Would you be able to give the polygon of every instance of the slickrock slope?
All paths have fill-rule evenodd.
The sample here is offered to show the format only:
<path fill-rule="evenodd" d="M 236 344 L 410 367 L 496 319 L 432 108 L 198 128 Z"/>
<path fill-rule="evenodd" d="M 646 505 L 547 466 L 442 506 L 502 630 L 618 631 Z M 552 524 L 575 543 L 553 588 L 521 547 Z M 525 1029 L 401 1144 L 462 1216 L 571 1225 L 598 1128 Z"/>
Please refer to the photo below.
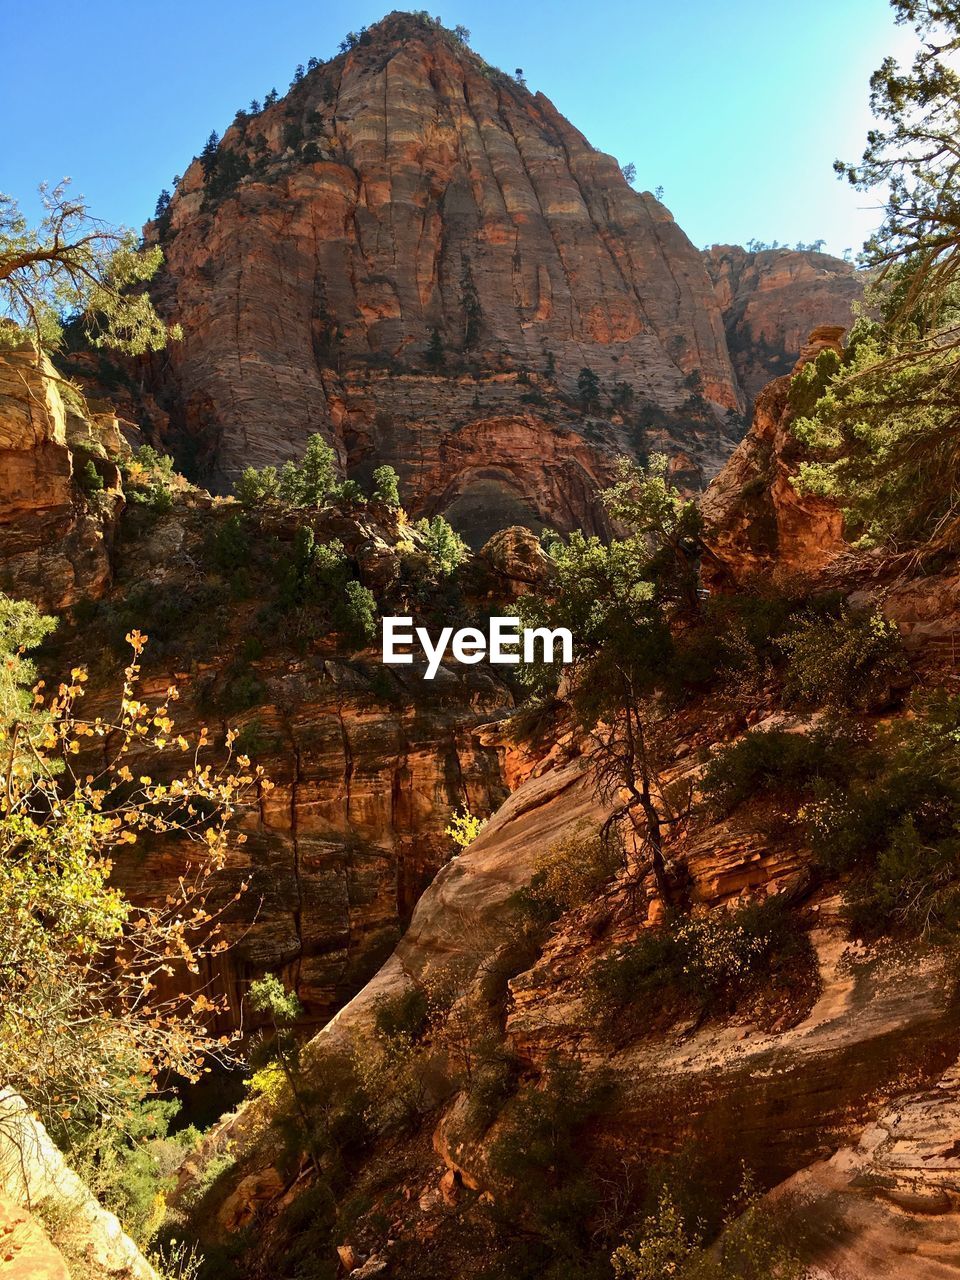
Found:
<path fill-rule="evenodd" d="M 0 1247 L 4 1280 L 71 1280 L 66 1264 L 61 1254 L 52 1243 L 40 1223 L 25 1210 L 15 1205 L 4 1197 L 0 1197 Z"/>
<path fill-rule="evenodd" d="M 953 1221 L 955 1099 L 952 1076 L 937 1082 L 954 1059 L 960 1031 L 948 960 L 933 948 L 892 957 L 850 943 L 830 894 L 806 896 L 815 973 L 806 1012 L 787 1008 L 777 1020 L 758 1023 L 750 1015 L 657 1028 L 658 1008 L 641 1009 L 635 1029 L 613 1044 L 583 1005 L 584 977 L 596 960 L 642 928 L 643 901 L 626 881 L 619 891 L 563 918 L 539 958 L 527 969 L 510 897 L 530 879 L 537 853 L 584 822 L 599 824 L 605 813 L 594 797 L 587 761 L 568 740 L 522 766 L 514 791 L 469 851 L 444 868 L 421 898 L 406 935 L 381 971 L 303 1050 L 306 1078 L 324 1079 L 325 1064 L 344 1053 L 368 1052 L 377 1008 L 455 964 L 464 980 L 511 972 L 502 1049 L 535 1078 L 545 1079 L 551 1061 L 575 1059 L 611 1073 L 617 1100 L 590 1150 L 606 1152 L 604 1168 L 692 1152 L 733 1192 L 744 1159 L 764 1186 L 804 1168 L 784 1189 L 804 1191 L 795 1240 L 803 1259 L 823 1267 L 822 1280 L 875 1275 L 924 1280 L 952 1276 L 946 1247 Z M 482 1274 L 482 1262 L 460 1262 L 454 1242 L 477 1229 L 471 1208 L 478 1193 L 509 1209 L 516 1197 L 491 1164 L 503 1117 L 478 1122 L 467 1094 L 457 1094 L 425 1117 L 429 1147 L 423 1138 L 391 1156 L 390 1172 L 375 1161 L 356 1184 L 373 1198 L 370 1223 L 356 1223 L 352 1258 L 387 1259 L 385 1274 L 405 1275 L 409 1259 L 427 1248 L 434 1267 L 464 1265 L 461 1275 Z M 286 1157 L 267 1099 L 247 1105 L 208 1134 L 198 1162 L 228 1152 L 234 1163 L 217 1187 L 200 1230 L 208 1245 L 229 1238 L 235 1222 L 259 1221 L 267 1259 L 286 1240 L 283 1213 L 299 1190 L 282 1171 Z M 796 893 L 806 854 L 785 832 L 774 837 L 746 814 L 734 823 L 708 824 L 686 850 L 695 901 L 713 906 L 736 900 L 745 890 Z M 892 1096 L 867 1147 L 829 1159 Z M 833 1266 L 856 1256 L 858 1240 L 877 1269 Z M 678 761 L 680 771 L 697 767 L 693 742 Z M 184 1190 L 197 1175 L 197 1162 L 183 1170 Z M 391 1222 L 388 1241 L 376 1222 Z"/>
<path fill-rule="evenodd" d="M 73 1255 L 78 1265 L 73 1274 L 96 1280 L 160 1280 L 156 1271 L 125 1232 L 114 1214 L 103 1208 L 52 1141 L 43 1125 L 30 1112 L 24 1100 L 8 1089 L 0 1089 L 0 1274 L 13 1280 L 69 1280 L 70 1273 L 61 1254 L 29 1211 L 46 1212 L 58 1225 L 58 1239 L 64 1251 Z"/>
<path fill-rule="evenodd" d="M 468 503 L 523 504 L 534 516 L 567 525 L 596 520 L 583 493 L 592 489 L 610 454 L 597 426 L 590 431 L 575 396 L 578 373 L 587 365 L 601 378 L 601 397 L 589 416 L 614 421 L 607 438 L 622 443 L 645 401 L 665 415 L 667 436 L 711 475 L 732 446 L 722 424 L 743 402 L 728 356 L 721 314 L 701 256 L 658 201 L 627 186 L 614 159 L 593 149 L 547 100 L 498 72 L 441 28 L 414 15 L 393 14 L 371 29 L 355 49 L 312 71 L 280 101 L 230 126 L 215 157 L 190 165 L 162 222 L 147 228 L 163 245 L 167 263 L 157 302 L 184 327 L 184 340 L 155 362 L 149 381 L 170 418 L 170 429 L 219 487 L 228 486 L 244 465 L 274 463 L 299 453 L 309 432 L 322 430 L 334 439 L 351 474 L 386 460 L 402 473 L 404 497 L 416 514 Z M 616 382 L 629 386 L 633 408 L 615 413 L 610 398 Z M 434 330 L 442 348 L 443 376 L 426 359 Z"/>
<path fill-rule="evenodd" d="M 668 1038 L 650 1034 L 622 1048 L 597 1035 L 580 997 L 582 981 L 596 955 L 589 929 L 578 923 L 558 934 L 535 967 L 512 984 L 513 1007 L 506 1027 L 512 1044 L 542 1071 L 552 1051 L 568 1051 L 572 1043 L 590 1061 L 611 1067 L 621 1085 L 623 1117 L 636 1148 L 679 1151 L 688 1140 L 696 1144 L 700 1158 L 724 1160 L 732 1144 L 764 1183 L 777 1180 L 837 1143 L 865 1118 L 874 1099 L 909 1082 L 931 1082 L 950 1062 L 960 1034 L 960 1020 L 950 994 L 949 961 L 942 956 L 905 955 L 896 965 L 849 945 L 844 927 L 837 921 L 837 901 L 815 899 L 811 907 L 819 923 L 810 936 L 816 954 L 818 995 L 805 1016 L 793 1026 L 789 1017 L 764 1028 L 748 1018 L 719 1026 L 675 1028 Z M 713 831 L 689 863 L 699 898 L 713 905 L 730 880 L 773 892 L 786 881 L 795 850 L 774 850 L 754 830 Z M 652 1006 L 646 1013 L 652 1025 L 658 1011 Z"/>
<path fill-rule="evenodd" d="M 735 245 L 713 245 L 703 256 L 722 312 L 732 363 L 748 405 L 771 380 L 789 372 L 809 331 L 822 324 L 848 328 L 852 320 L 851 304 L 862 296 L 863 283 L 852 264 L 823 253 L 782 249 L 751 251 Z"/>
<path fill-rule="evenodd" d="M 893 1096 L 853 1143 L 794 1175 L 771 1193 L 771 1200 L 789 1205 L 793 1230 L 805 1241 L 805 1253 L 820 1280 L 931 1280 L 951 1280 L 960 1274 L 958 1199 L 960 1195 L 960 1082 L 956 1063 L 926 1090 Z"/>

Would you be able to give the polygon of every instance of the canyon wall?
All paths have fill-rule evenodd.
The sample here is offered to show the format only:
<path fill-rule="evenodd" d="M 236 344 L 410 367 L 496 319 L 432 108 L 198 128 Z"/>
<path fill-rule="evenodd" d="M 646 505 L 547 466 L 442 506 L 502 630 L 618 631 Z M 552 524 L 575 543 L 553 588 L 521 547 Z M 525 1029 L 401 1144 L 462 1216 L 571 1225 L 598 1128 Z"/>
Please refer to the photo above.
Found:
<path fill-rule="evenodd" d="M 749 406 L 768 382 L 789 372 L 809 331 L 820 325 L 834 325 L 846 330 L 853 321 L 852 304 L 862 296 L 863 283 L 852 263 L 818 251 L 781 248 L 751 251 L 736 245 L 714 245 L 703 255 L 723 317 L 730 357 L 741 389 Z"/>

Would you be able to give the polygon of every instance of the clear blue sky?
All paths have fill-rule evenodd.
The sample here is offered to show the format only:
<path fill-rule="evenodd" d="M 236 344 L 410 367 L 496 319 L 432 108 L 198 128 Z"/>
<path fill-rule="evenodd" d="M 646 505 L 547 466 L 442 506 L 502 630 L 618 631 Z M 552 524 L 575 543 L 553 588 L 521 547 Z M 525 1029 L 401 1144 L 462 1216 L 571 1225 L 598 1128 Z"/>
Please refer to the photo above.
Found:
<path fill-rule="evenodd" d="M 440 12 L 445 25 L 466 24 L 475 50 L 508 72 L 522 65 L 531 89 L 543 91 L 595 146 L 636 164 L 640 188 L 664 187 L 664 200 L 695 243 L 826 239 L 830 250 L 858 248 L 877 219 L 874 202 L 845 188 L 831 173 L 834 157 L 858 158 L 870 119 L 867 103 L 868 76 L 887 52 L 903 55 L 912 47 L 907 33 L 895 27 L 885 0 L 737 0 L 723 5 L 714 0 L 600 0 L 564 5 L 541 0 L 460 0 Z M 0 111 L 8 123 L 0 155 L 0 190 L 15 195 L 33 216 L 37 181 L 70 176 L 99 216 L 139 227 L 151 213 L 159 190 L 199 151 L 212 128 L 222 132 L 237 109 L 275 86 L 284 93 L 297 63 L 332 57 L 343 34 L 384 16 L 383 1 L 309 0 L 167 0 L 149 5 L 140 0 L 47 0 L 42 9 L 6 0 L 2 11 L 7 59 L 0 85 Z"/>

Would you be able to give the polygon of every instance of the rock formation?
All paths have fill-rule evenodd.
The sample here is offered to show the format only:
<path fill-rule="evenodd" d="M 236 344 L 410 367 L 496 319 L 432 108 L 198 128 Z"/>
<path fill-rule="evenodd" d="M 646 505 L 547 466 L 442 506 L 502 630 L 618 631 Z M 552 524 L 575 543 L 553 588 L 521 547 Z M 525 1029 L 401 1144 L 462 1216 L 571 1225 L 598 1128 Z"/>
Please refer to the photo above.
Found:
<path fill-rule="evenodd" d="M 401 472 L 405 499 L 415 513 L 494 503 L 510 518 L 592 523 L 589 498 L 613 443 L 623 445 L 645 404 L 659 412 L 668 441 L 686 449 L 709 475 L 731 447 L 723 421 L 743 403 L 727 352 L 721 314 L 700 255 L 658 201 L 627 186 L 614 159 L 595 151 L 549 102 L 496 70 L 429 20 L 395 13 L 372 29 L 355 49 L 308 73 L 284 99 L 230 126 L 215 155 L 190 165 L 162 222 L 147 229 L 167 255 L 157 303 L 184 325 L 184 340 L 159 359 L 147 378 L 169 416 L 173 439 L 223 488 L 246 466 L 277 462 L 298 453 L 311 430 L 333 438 L 351 475 L 386 460 Z M 590 429 L 578 400 L 577 377 L 585 365 L 599 376 L 602 394 L 586 413 L 611 425 Z"/>
<path fill-rule="evenodd" d="M 377 463 L 390 462 L 401 472 L 404 500 L 413 514 L 446 512 L 475 547 L 510 522 L 607 530 L 593 499 L 618 453 L 673 453 L 688 487 L 702 488 L 729 456 L 760 386 L 788 369 L 804 332 L 818 320 L 846 324 L 861 286 L 849 264 L 812 251 L 748 251 L 729 245 L 698 253 L 658 199 L 628 187 L 614 159 L 596 151 L 547 99 L 495 69 L 434 21 L 417 14 L 393 14 L 369 30 L 350 51 L 314 68 L 256 115 L 241 111 L 217 147 L 189 165 L 163 215 L 145 227 L 145 239 L 162 243 L 167 265 L 153 287 L 159 309 L 183 325 L 185 339 L 153 359 L 118 367 L 100 351 L 64 354 L 59 362 L 145 429 L 147 439 L 175 453 L 182 470 L 214 490 L 227 493 L 242 469 L 296 457 L 310 432 L 321 430 L 336 444 L 343 469 L 363 481 Z M 599 395 L 585 397 L 576 383 L 583 367 L 598 375 Z"/>
<path fill-rule="evenodd" d="M 157 1272 L 123 1230 L 116 1216 L 103 1208 L 68 1163 L 22 1099 L 6 1088 L 0 1091 L 0 1273 L 15 1280 L 70 1280 L 67 1266 L 32 1213 L 46 1211 L 59 1225 L 84 1274 L 99 1280 L 159 1280 Z"/>
<path fill-rule="evenodd" d="M 429 685 L 416 665 L 392 670 L 317 608 L 281 599 L 299 550 L 337 542 L 352 575 L 385 605 L 413 601 L 431 623 L 513 606 L 544 577 L 543 525 L 608 532 L 594 494 L 612 478 L 617 455 L 666 448 L 674 477 L 695 489 L 722 467 L 702 501 L 709 528 L 703 582 L 716 593 L 804 578 L 900 623 L 915 667 L 951 677 L 960 627 L 960 574 L 949 558 L 920 582 L 849 553 L 838 509 L 793 488 L 798 451 L 790 431 L 789 369 L 839 341 L 860 283 L 846 263 L 807 251 L 695 250 L 657 199 L 630 190 L 613 159 L 596 152 L 546 99 L 492 68 L 427 17 L 394 14 L 254 116 L 241 115 L 219 145 L 189 167 L 165 215 L 147 229 L 167 256 L 156 303 L 186 336 L 122 385 L 122 411 L 224 491 L 242 469 L 296 458 L 316 430 L 335 444 L 342 472 L 364 482 L 379 463 L 394 464 L 411 514 L 444 512 L 480 549 L 456 589 L 422 572 L 421 534 L 398 511 L 373 503 L 238 515 L 238 503 L 183 484 L 157 501 L 134 501 L 124 423 L 86 402 L 27 348 L 0 357 L 0 585 L 64 616 L 40 657 L 45 673 L 91 664 L 86 707 L 106 711 L 129 628 L 148 632 L 142 695 L 177 689 L 176 729 L 190 736 L 207 723 L 221 752 L 231 727 L 274 784 L 239 816 L 248 840 L 234 849 L 212 899 L 232 945 L 198 979 L 224 999 L 223 1029 L 238 1029 L 250 981 L 275 972 L 306 1007 L 298 1064 L 318 1115 L 336 1062 L 358 1051 L 360 1068 L 374 1066 L 383 1002 L 430 995 L 428 1029 L 400 1028 L 394 1076 L 366 1078 L 354 1122 L 428 1057 L 415 1122 L 368 1132 L 348 1154 L 352 1239 L 326 1238 L 340 1192 L 302 1125 L 285 1123 L 283 1081 L 216 1125 L 182 1169 L 176 1207 L 204 1243 L 244 1250 L 245 1275 L 295 1274 L 284 1253 L 297 1230 L 326 1266 L 357 1275 L 484 1275 L 483 1233 L 515 1192 L 492 1156 L 512 1099 L 543 1084 L 558 1059 L 611 1073 L 615 1102 L 589 1133 L 589 1156 L 615 1183 L 693 1146 L 729 1195 L 747 1158 L 762 1186 L 801 1203 L 803 1248 L 822 1276 L 950 1276 L 957 1187 L 957 1009 L 947 948 L 909 943 L 895 956 L 851 940 L 836 878 L 822 877 L 797 822 L 752 799 L 723 817 L 702 805 L 664 834 L 667 863 L 693 913 L 719 912 L 750 897 L 778 899 L 802 939 L 789 982 L 773 972 L 767 1002 L 673 1018 L 644 1005 L 612 1030 L 590 1011 L 589 975 L 666 918 L 647 866 L 642 818 L 626 827 L 624 862 L 596 897 L 535 926 L 518 914 L 544 851 L 585 826 L 597 833 L 620 798 L 598 787 L 590 740 L 573 729 L 562 696 L 515 718 L 515 687 L 495 668 L 445 666 Z M 754 702 L 715 690 L 707 678 L 674 715 L 661 762 L 664 787 L 695 800 L 710 756 L 752 727 L 810 733 L 761 679 Z M 112 874 L 135 903 L 161 902 L 185 867 L 178 845 L 143 839 Z M 0 1238 L 63 1280 L 41 1231 L 24 1218 L 29 1169 L 0 1179 Z M 151 1277 L 151 1269 L 78 1190 L 115 1273 Z M 475 842 L 456 857 L 445 828 L 459 805 L 488 820 Z M 463 1073 L 451 1066 L 469 996 L 486 1017 Z M 503 1070 L 477 1116 L 470 1056 Z M 18 1100 L 0 1095 L 0 1117 L 44 1144 Z M 757 395 L 751 430 L 734 451 L 743 410 L 769 375 L 781 375 Z M 102 384 L 106 370 L 86 352 L 72 366 Z M 586 367 L 600 378 L 598 395 L 577 379 Z"/>
<path fill-rule="evenodd" d="M 610 1073 L 617 1086 L 615 1111 L 595 1139 L 613 1163 L 638 1152 L 664 1159 L 692 1149 L 733 1192 L 743 1159 L 763 1186 L 789 1178 L 777 1192 L 789 1206 L 801 1255 L 824 1280 L 890 1275 L 915 1280 L 952 1275 L 948 1244 L 955 1224 L 956 1079 L 953 1064 L 960 1027 L 951 992 L 949 953 L 922 947 L 891 956 L 850 943 L 834 895 L 816 892 L 807 902 L 816 970 L 807 1005 L 761 1027 L 750 1016 L 658 1030 L 655 1007 L 616 1045 L 600 1036 L 583 1004 L 583 978 L 597 957 L 641 928 L 629 889 L 565 917 L 536 962 L 526 969 L 510 897 L 531 879 L 537 852 L 584 821 L 597 825 L 606 813 L 593 794 L 588 760 L 569 736 L 523 768 L 512 794 L 470 849 L 443 869 L 422 897 L 403 940 L 381 970 L 304 1049 L 305 1072 L 322 1079 L 323 1063 L 369 1044 L 379 1007 L 457 965 L 463 973 L 511 972 L 504 1043 L 533 1077 L 543 1079 L 553 1059 L 570 1056 Z M 465 1095 L 455 1095 L 430 1115 L 431 1151 L 412 1145 L 388 1191 L 374 1182 L 397 1216 L 371 1257 L 388 1258 L 393 1274 L 404 1275 L 404 1260 L 429 1241 L 435 1259 L 449 1258 L 453 1240 L 472 1230 L 470 1208 L 478 1194 L 504 1204 L 515 1197 L 489 1163 L 499 1122 L 477 1124 Z M 224 1210 L 200 1227 L 210 1245 L 229 1237 L 229 1222 L 242 1201 L 265 1227 L 265 1240 L 283 1244 L 282 1210 L 297 1192 L 278 1170 L 283 1157 L 268 1100 L 248 1104 L 209 1134 L 199 1161 L 228 1150 L 235 1164 L 215 1195 Z M 734 902 L 745 892 L 789 892 L 807 855 L 788 834 L 771 838 L 762 814 L 745 814 L 736 821 L 711 824 L 686 851 L 696 901 L 713 906 Z M 699 768 L 692 742 L 677 757 L 678 774 Z M 250 1188 L 270 1187 L 269 1203 L 249 1204 Z M 186 1189 L 198 1173 L 195 1163 L 183 1172 Z M 876 1098 L 891 1098 L 878 1116 Z"/>
<path fill-rule="evenodd" d="M 781 377 L 766 387 L 756 400 L 753 425 L 704 496 L 701 506 L 708 525 L 708 555 L 703 563 L 706 583 L 721 587 L 730 580 L 743 584 L 753 577 L 815 575 L 845 555 L 849 547 L 843 540 L 843 516 L 834 503 L 799 493 L 793 484 L 801 449 L 790 431 L 789 376 Z M 825 348 L 839 349 L 844 329 L 826 324 L 812 331 L 795 369 Z"/>
<path fill-rule="evenodd" d="M 658 199 L 628 187 L 614 159 L 595 150 L 542 94 L 532 94 L 422 14 L 393 14 L 369 30 L 350 51 L 312 69 L 282 98 L 253 115 L 241 112 L 215 150 L 190 163 L 165 213 L 144 232 L 163 246 L 167 266 L 153 288 L 160 310 L 183 326 L 184 341 L 120 378 L 101 357 L 75 356 L 68 367 L 109 391 L 192 476 L 217 491 L 228 492 L 241 470 L 299 456 L 309 433 L 320 430 L 335 444 L 343 470 L 362 481 L 378 463 L 390 462 L 400 472 L 404 502 L 414 515 L 444 512 L 476 547 L 508 523 L 606 531 L 593 494 L 608 479 L 615 454 L 664 450 L 679 457 L 685 484 L 701 488 L 729 456 L 759 386 L 789 368 L 804 333 L 818 320 L 846 324 L 859 284 L 851 267 L 824 254 L 771 251 L 753 254 L 729 245 L 698 253 Z M 584 367 L 600 379 L 596 397 L 577 388 Z"/>
<path fill-rule="evenodd" d="M 66 1264 L 60 1252 L 52 1243 L 40 1223 L 26 1210 L 15 1205 L 5 1197 L 0 1197 L 0 1250 L 5 1280 L 71 1280 Z"/>
<path fill-rule="evenodd" d="M 956 1064 L 922 1091 L 899 1093 L 887 1101 L 853 1143 L 793 1175 L 771 1193 L 770 1201 L 788 1206 L 793 1230 L 806 1240 L 806 1255 L 820 1274 L 847 1280 L 897 1280 L 907 1274 L 914 1280 L 945 1280 L 960 1273 L 955 1247 L 959 1226 L 957 1205 L 960 1188 L 960 1113 L 958 1069 Z"/>
<path fill-rule="evenodd" d="M 103 592 L 111 574 L 110 545 L 122 502 L 116 462 L 126 447 L 114 414 L 90 412 L 73 389 L 58 378 L 52 364 L 29 345 L 0 347 L 0 585 L 17 596 L 29 597 L 48 609 L 64 608 L 84 596 Z M 91 466 L 101 490 L 95 509 L 85 502 L 78 484 L 78 469 Z"/>
<path fill-rule="evenodd" d="M 513 707 L 513 694 L 488 669 L 444 667 L 429 684 L 418 667 L 399 667 L 376 678 L 380 652 L 354 653 L 323 634 L 292 651 L 273 628 L 257 624 L 257 602 L 234 601 L 207 557 L 211 540 L 236 515 L 236 505 L 185 487 L 160 511 L 134 502 L 124 511 L 123 477 L 114 459 L 129 453 L 112 415 L 95 413 L 72 388 L 66 403 L 51 363 L 27 349 L 0 354 L 0 571 L 12 593 L 48 610 L 66 611 L 44 663 L 56 675 L 81 661 L 94 672 L 85 708 L 110 713 L 131 626 L 149 635 L 143 690 L 148 697 L 179 689 L 178 724 L 188 734 L 205 724 L 222 734 L 228 722 L 243 733 L 242 744 L 266 767 L 275 788 L 249 820 L 249 842 L 220 884 L 220 899 L 227 901 L 246 878 L 251 886 L 226 926 L 236 943 L 213 972 L 202 975 L 229 1002 L 228 1026 L 239 1026 L 241 998 L 250 980 L 264 971 L 281 971 L 297 991 L 310 1018 L 323 1021 L 359 987 L 389 953 L 423 889 L 453 850 L 444 830 L 455 807 L 465 805 L 486 816 L 507 794 L 496 748 L 479 743 L 473 730 Z M 329 510 L 313 523 L 318 537 L 338 536 L 380 598 L 399 572 L 397 517 L 346 517 Z M 158 848 L 116 867 L 117 878 L 138 902 L 162 901 L 180 868 L 168 848 Z M 484 587 L 498 598 L 510 598 L 535 569 L 540 548 L 529 533 L 486 563 Z M 295 538 L 298 522 L 290 517 L 271 532 L 280 556 Z M 103 489 L 87 494 L 77 480 L 91 460 L 105 479 Z"/>
<path fill-rule="evenodd" d="M 770 381 L 789 372 L 807 334 L 819 324 L 848 328 L 852 318 L 851 304 L 861 298 L 862 284 L 853 265 L 830 255 L 810 250 L 771 249 L 752 252 L 736 245 L 715 245 L 703 253 L 723 319 L 732 363 L 748 406 Z"/>

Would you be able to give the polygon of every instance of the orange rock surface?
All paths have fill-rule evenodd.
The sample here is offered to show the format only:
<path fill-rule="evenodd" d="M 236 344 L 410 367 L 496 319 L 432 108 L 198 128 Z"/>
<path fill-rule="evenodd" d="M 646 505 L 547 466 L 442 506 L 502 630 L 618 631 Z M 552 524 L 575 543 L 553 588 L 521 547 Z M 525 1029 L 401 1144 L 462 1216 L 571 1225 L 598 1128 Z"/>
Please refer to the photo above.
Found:
<path fill-rule="evenodd" d="M 723 317 L 733 367 L 749 404 L 769 382 L 789 371 L 808 332 L 818 325 L 829 324 L 847 328 L 852 323 L 852 303 L 860 298 L 863 284 L 852 264 L 824 253 L 786 248 L 753 252 L 736 245 L 714 245 L 703 255 Z"/>
<path fill-rule="evenodd" d="M 569 524 L 585 515 L 579 470 L 597 471 L 605 448 L 586 438 L 575 385 L 584 365 L 598 373 L 604 391 L 595 415 L 614 418 L 608 393 L 618 381 L 667 414 L 679 414 L 697 383 L 710 439 L 692 447 L 709 474 L 733 445 L 720 431 L 727 412 L 743 405 L 728 354 L 721 312 L 700 254 L 657 200 L 628 187 L 614 158 L 595 150 L 542 94 L 533 94 L 433 25 L 396 13 L 377 25 L 356 49 L 309 73 L 284 99 L 228 129 L 214 163 L 192 163 L 172 201 L 167 227 L 147 227 L 163 243 L 167 264 L 157 303 L 184 326 L 184 340 L 157 360 L 150 379 L 178 439 L 189 444 L 216 486 L 227 487 L 245 465 L 275 463 L 300 452 L 310 431 L 327 433 L 352 473 L 385 460 L 397 466 L 412 509 L 438 509 L 475 491 L 480 482 L 511 492 L 516 434 L 534 392 L 539 440 L 549 448 L 552 429 L 576 433 L 580 466 L 561 476 L 544 469 L 522 477 L 521 496 L 539 517 Z M 446 367 L 439 377 L 425 358 L 434 329 L 441 339 Z M 478 439 L 477 449 L 463 447 L 459 432 Z M 229 165 L 244 176 L 223 180 Z"/>

